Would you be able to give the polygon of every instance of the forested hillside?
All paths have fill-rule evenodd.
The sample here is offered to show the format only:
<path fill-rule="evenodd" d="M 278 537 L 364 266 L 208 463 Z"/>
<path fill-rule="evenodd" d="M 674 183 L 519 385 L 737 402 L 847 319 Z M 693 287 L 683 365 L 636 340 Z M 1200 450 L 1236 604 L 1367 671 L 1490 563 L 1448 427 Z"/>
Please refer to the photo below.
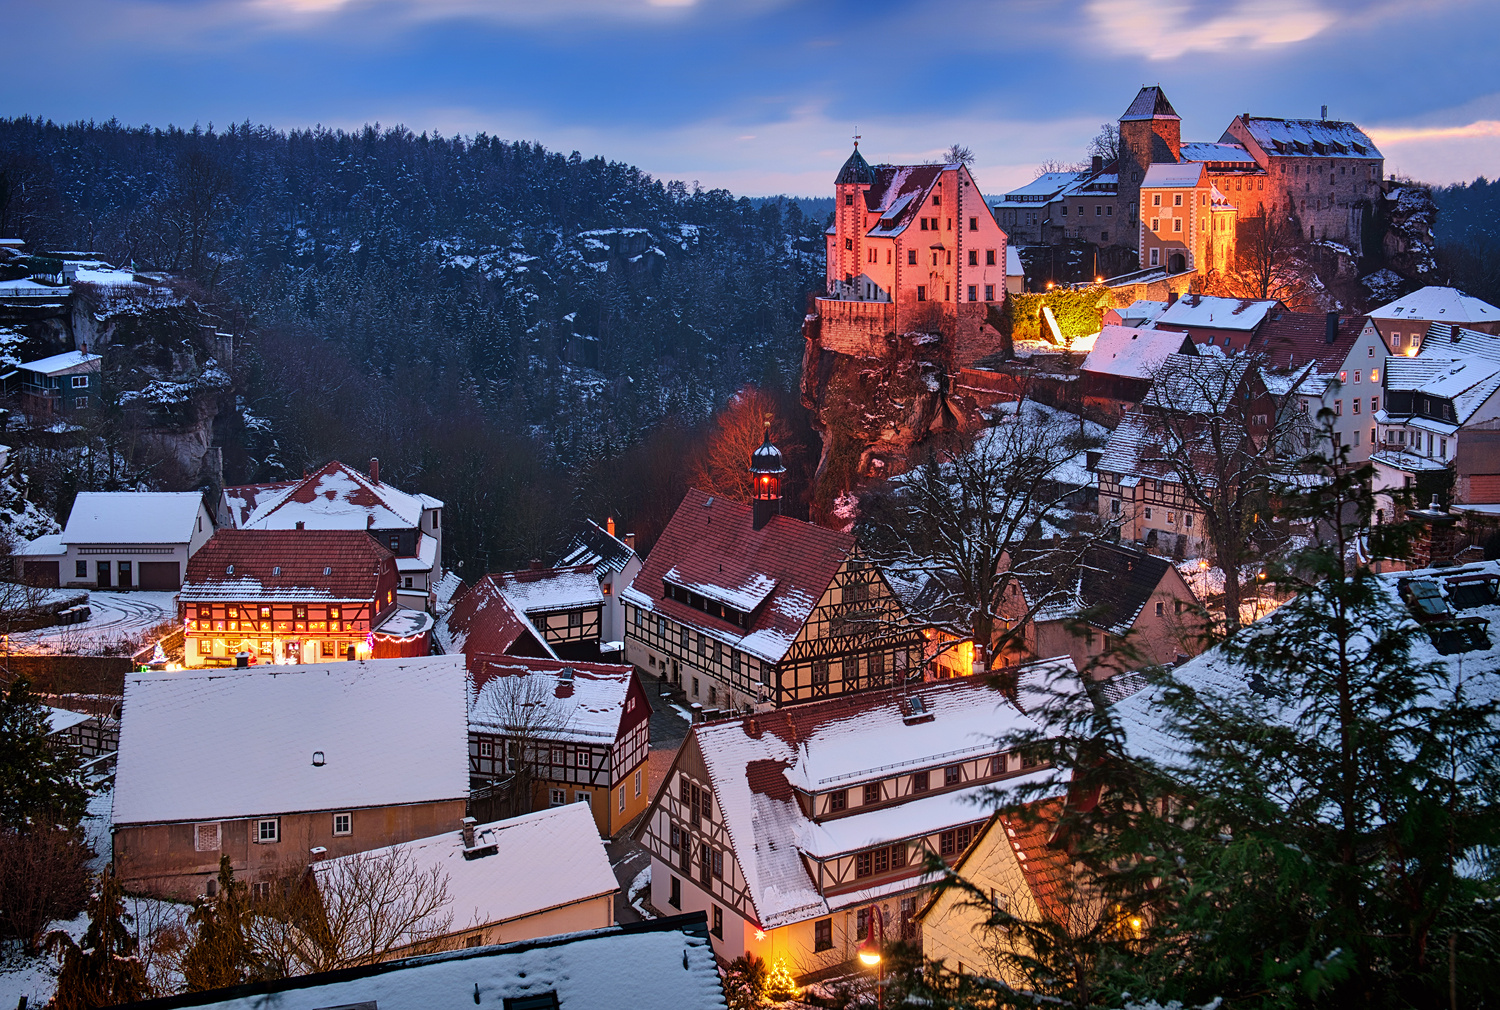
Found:
<path fill-rule="evenodd" d="M 275 478 L 339 455 L 353 464 L 379 454 L 390 480 L 453 499 L 453 548 L 472 563 L 492 567 L 544 553 L 570 516 L 604 508 L 630 510 L 644 476 L 626 454 L 652 452 L 642 438 L 671 441 L 706 418 L 746 381 L 794 389 L 807 295 L 822 279 L 821 223 L 787 200 L 752 201 L 653 179 L 632 167 L 495 139 L 416 135 L 404 129 L 284 132 L 244 123 L 222 131 L 130 128 L 115 123 L 62 125 L 22 118 L 0 121 L 0 234 L 23 237 L 33 249 L 90 249 L 116 264 L 180 275 L 197 288 L 198 298 L 244 320 L 245 352 L 236 358 L 238 401 L 215 422 L 228 482 Z"/>
<path fill-rule="evenodd" d="M 1480 176 L 1472 183 L 1433 189 L 1433 197 L 1439 209 L 1434 229 L 1438 243 L 1440 260 L 1454 283 L 1473 295 L 1500 305 L 1500 182 L 1491 182 Z"/>

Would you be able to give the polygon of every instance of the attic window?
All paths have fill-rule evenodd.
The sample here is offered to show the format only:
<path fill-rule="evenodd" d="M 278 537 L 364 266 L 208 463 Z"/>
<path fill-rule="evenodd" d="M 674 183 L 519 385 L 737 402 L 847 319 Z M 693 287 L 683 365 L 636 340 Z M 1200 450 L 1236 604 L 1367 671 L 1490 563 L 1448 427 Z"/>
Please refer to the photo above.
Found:
<path fill-rule="evenodd" d="M 279 576 L 281 573 L 281 566 L 277 565 L 278 566 L 273 566 L 272 573 L 273 576 Z"/>
<path fill-rule="evenodd" d="M 234 564 L 227 565 L 225 570 L 227 575 L 233 575 L 235 568 Z"/>
<path fill-rule="evenodd" d="M 323 570 L 323 576 L 330 576 L 332 573 L 332 566 L 325 566 Z"/>
<path fill-rule="evenodd" d="M 560 1003 L 555 990 L 544 993 L 505 998 L 503 1010 L 558 1010 Z"/>

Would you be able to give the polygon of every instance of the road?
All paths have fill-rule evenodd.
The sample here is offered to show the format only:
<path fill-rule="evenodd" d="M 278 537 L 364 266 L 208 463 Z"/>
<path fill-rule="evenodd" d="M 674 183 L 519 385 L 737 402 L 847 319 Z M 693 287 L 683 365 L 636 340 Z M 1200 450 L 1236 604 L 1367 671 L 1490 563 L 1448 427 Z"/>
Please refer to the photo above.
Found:
<path fill-rule="evenodd" d="M 90 590 L 88 604 L 91 610 L 90 620 L 82 624 L 43 628 L 11 635 L 10 650 L 22 654 L 76 654 L 93 655 L 130 653 L 137 647 L 143 635 L 164 622 L 175 620 L 176 606 L 174 593 L 149 591 L 122 592 Z"/>

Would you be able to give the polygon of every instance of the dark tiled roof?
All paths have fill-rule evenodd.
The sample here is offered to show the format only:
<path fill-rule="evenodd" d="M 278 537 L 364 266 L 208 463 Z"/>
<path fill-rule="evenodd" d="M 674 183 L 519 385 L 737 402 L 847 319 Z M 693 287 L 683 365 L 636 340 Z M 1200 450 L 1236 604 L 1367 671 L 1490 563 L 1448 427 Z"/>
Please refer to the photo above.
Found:
<path fill-rule="evenodd" d="M 629 545 L 592 521 L 586 519 L 555 566 L 560 567 L 591 565 L 612 572 L 621 571 L 635 552 Z"/>
<path fill-rule="evenodd" d="M 870 166 L 860 154 L 856 143 L 855 149 L 842 167 L 836 179 L 836 185 L 853 184 L 870 184 L 873 180 L 873 173 Z"/>
<path fill-rule="evenodd" d="M 1180 118 L 1158 86 L 1144 86 L 1120 119 L 1121 121 L 1146 120 L 1157 118 Z"/>
<path fill-rule="evenodd" d="M 202 594 L 249 599 L 289 599 L 374 600 L 382 572 L 394 568 L 394 555 L 365 532 L 350 530 L 245 530 L 221 529 L 189 560 L 182 598 L 191 600 Z"/>
<path fill-rule="evenodd" d="M 1318 372 L 1325 373 L 1338 370 L 1363 329 L 1365 316 L 1339 316 L 1334 343 L 1327 342 L 1327 316 L 1323 313 L 1300 313 L 1274 309 L 1263 327 L 1250 341 L 1247 351 L 1264 355 L 1267 366 L 1279 370 L 1299 367 L 1316 360 Z"/>
<path fill-rule="evenodd" d="M 514 608 L 501 592 L 495 575 L 489 575 L 463 592 L 454 602 L 451 609 L 438 623 L 438 638 L 444 649 L 473 657 L 508 655 L 514 650 L 531 654 L 550 654 L 541 636 L 530 622 Z M 477 665 L 471 661 L 471 670 Z"/>
<path fill-rule="evenodd" d="M 1042 913 L 1052 921 L 1066 927 L 1072 925 L 1070 911 L 1075 889 L 1071 859 L 1063 847 L 1051 844 L 1059 820 L 1063 814 L 1065 799 L 1057 798 L 1029 804 L 1020 812 L 999 815 L 999 826 L 1003 827 L 1005 840 L 1017 854 L 1028 887 L 1032 892 Z"/>
<path fill-rule="evenodd" d="M 706 629 L 719 639 L 739 639 L 741 648 L 770 661 L 779 661 L 854 548 L 853 536 L 783 516 L 773 517 L 761 530 L 754 530 L 750 506 L 690 489 L 645 561 L 628 592 L 648 600 L 651 609 L 688 626 Z M 676 584 L 720 601 L 763 595 L 746 630 L 663 595 L 663 581 L 668 578 Z"/>
<path fill-rule="evenodd" d="M 1121 637 L 1128 632 L 1171 566 L 1166 559 L 1114 544 L 1100 543 L 1086 547 L 1077 571 L 1069 571 L 1063 577 L 1075 583 L 1065 588 L 1069 594 L 1037 615 L 1037 620 L 1058 619 L 1084 611 L 1091 611 L 1089 623 Z M 1019 578 L 1028 599 L 1033 600 L 1056 584 L 1038 574 Z"/>
<path fill-rule="evenodd" d="M 894 232 L 906 227 L 925 207 L 927 194 L 939 180 L 946 166 L 938 165 L 906 166 L 890 165 L 878 165 L 873 170 L 874 175 L 871 187 L 865 194 L 867 210 L 883 214 L 875 227 L 884 232 Z M 893 211 L 904 197 L 906 201 Z"/>

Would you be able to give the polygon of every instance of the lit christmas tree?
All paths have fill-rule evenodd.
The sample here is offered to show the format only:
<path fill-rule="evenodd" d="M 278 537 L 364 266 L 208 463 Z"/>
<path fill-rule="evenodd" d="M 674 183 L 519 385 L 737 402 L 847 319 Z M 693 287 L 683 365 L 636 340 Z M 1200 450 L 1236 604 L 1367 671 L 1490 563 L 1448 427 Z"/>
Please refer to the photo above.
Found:
<path fill-rule="evenodd" d="M 783 1001 L 793 999 L 798 995 L 798 988 L 784 958 L 778 958 L 775 962 L 766 983 L 766 993 L 772 1000 Z"/>

